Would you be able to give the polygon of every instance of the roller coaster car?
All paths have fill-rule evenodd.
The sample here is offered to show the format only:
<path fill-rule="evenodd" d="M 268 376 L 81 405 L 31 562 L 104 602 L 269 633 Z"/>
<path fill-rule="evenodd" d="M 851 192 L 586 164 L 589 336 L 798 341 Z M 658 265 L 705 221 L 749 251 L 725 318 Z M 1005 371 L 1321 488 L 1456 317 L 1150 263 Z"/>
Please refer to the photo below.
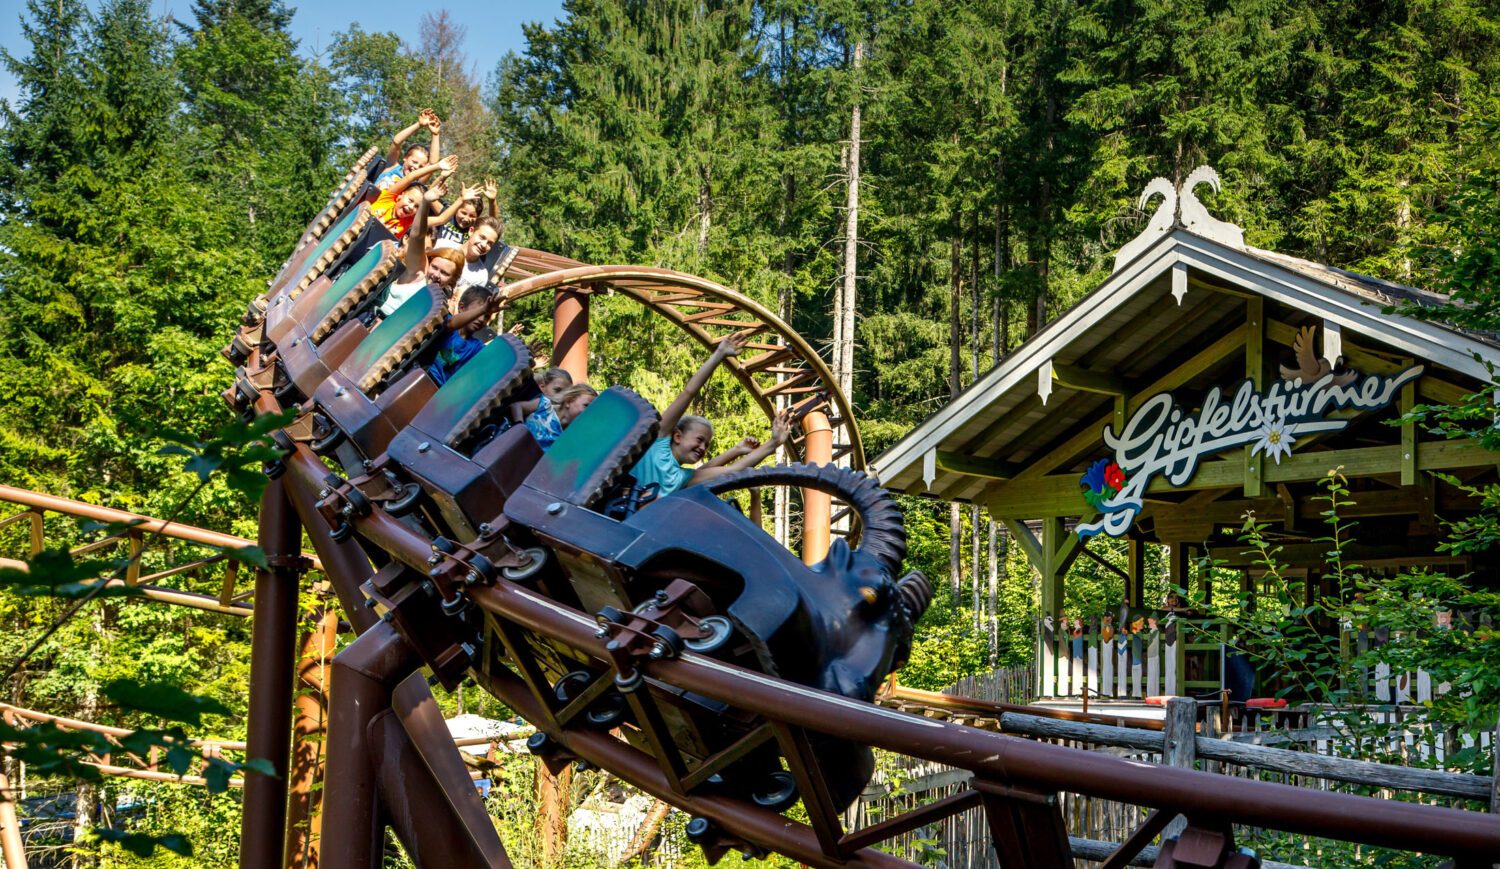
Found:
<path fill-rule="evenodd" d="M 675 493 L 617 519 L 603 514 L 633 482 L 626 474 L 656 436 L 658 417 L 650 405 L 626 389 L 610 388 L 600 395 L 572 424 L 504 503 L 504 515 L 549 548 L 584 609 L 598 613 L 604 630 L 653 631 L 668 653 L 681 648 L 713 655 L 790 681 L 867 701 L 885 677 L 905 661 L 914 619 L 928 600 L 925 579 L 895 580 L 906 548 L 903 525 L 892 500 L 864 474 L 828 467 L 794 466 L 745 471 Z M 718 495 L 740 488 L 779 483 L 827 488 L 846 497 L 865 519 L 866 544 L 856 550 L 837 540 L 825 561 L 808 568 Z M 723 705 L 692 695 L 674 696 L 653 689 L 685 768 L 737 742 L 754 724 L 727 718 Z M 834 802 L 842 809 L 858 795 L 873 773 L 873 755 L 868 747 L 818 737 L 812 747 Z M 796 789 L 770 744 L 725 767 L 722 779 L 765 805 L 783 808 L 796 798 Z M 587 678 L 572 672 L 557 682 L 558 702 L 580 689 L 563 683 Z"/>
<path fill-rule="evenodd" d="M 320 275 L 291 305 L 278 305 L 267 312 L 263 336 L 275 347 L 288 345 L 295 340 L 310 340 L 315 344 L 320 343 L 346 319 L 362 310 L 388 286 L 401 269 L 399 246 L 394 240 L 386 239 L 371 246 L 339 272 L 336 280 L 329 274 Z"/>
<path fill-rule="evenodd" d="M 338 398 L 338 389 L 359 389 L 371 397 L 396 384 L 426 347 L 440 334 L 447 317 L 447 296 L 440 290 L 424 286 L 390 316 L 371 327 L 359 320 L 348 320 L 319 345 L 311 341 L 292 341 L 277 350 L 275 356 L 254 372 L 242 367 L 236 374 L 236 399 L 249 399 L 257 389 L 273 389 L 284 407 L 300 403 L 332 377 L 331 398 Z M 413 380 L 403 386 L 420 390 L 420 381 Z M 433 394 L 430 380 L 423 401 Z M 312 432 L 306 432 L 296 438 L 301 441 Z"/>
<path fill-rule="evenodd" d="M 371 474 L 383 473 L 398 486 L 415 486 L 436 510 L 430 518 L 438 532 L 458 541 L 478 537 L 480 525 L 497 515 L 500 506 L 542 454 L 524 425 L 498 431 L 504 405 L 531 378 L 531 356 L 518 337 L 504 334 L 489 343 L 453 375 L 400 430 L 384 445 L 385 456 L 373 464 Z M 330 420 L 341 429 L 345 424 L 337 405 L 328 404 Z M 384 426 L 401 425 L 401 413 L 389 411 Z M 395 497 L 404 500 L 411 495 L 396 493 Z"/>
<path fill-rule="evenodd" d="M 394 241 L 394 236 L 377 220 L 373 219 L 368 205 L 360 204 L 350 210 L 319 240 L 294 256 L 283 269 L 265 294 L 252 301 L 243 317 L 241 327 L 223 353 L 234 365 L 243 364 L 252 349 L 260 345 L 267 335 L 267 322 L 281 320 L 303 292 L 322 276 L 335 278 L 382 241 Z"/>
<path fill-rule="evenodd" d="M 371 147 L 351 167 L 340 187 L 332 194 L 323 208 L 309 223 L 294 249 L 294 255 L 305 247 L 321 238 L 328 228 L 345 210 L 352 203 L 373 198 L 374 182 L 387 165 L 385 159 L 377 154 L 377 150 Z"/>

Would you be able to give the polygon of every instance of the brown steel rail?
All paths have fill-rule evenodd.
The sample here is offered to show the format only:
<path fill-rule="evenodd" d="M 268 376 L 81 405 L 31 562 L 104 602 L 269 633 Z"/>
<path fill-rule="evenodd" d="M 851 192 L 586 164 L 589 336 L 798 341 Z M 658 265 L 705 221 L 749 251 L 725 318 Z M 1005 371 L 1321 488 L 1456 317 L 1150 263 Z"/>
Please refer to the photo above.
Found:
<path fill-rule="evenodd" d="M 148 534 L 223 550 L 255 545 L 254 540 L 117 509 L 0 484 L 0 502 L 18 505 L 26 509 L 0 519 L 0 529 L 24 520 L 29 523 L 29 550 L 34 556 L 46 548 L 45 516 L 49 513 L 98 522 L 130 525 L 124 531 L 71 549 L 75 555 L 122 543 L 128 544 L 132 555 L 139 551 Z M 239 563 L 221 551 L 212 555 L 143 575 L 138 561 L 129 566 L 125 579 L 111 581 L 111 585 L 132 585 L 148 600 L 246 618 L 252 611 L 247 592 L 237 592 Z M 220 562 L 225 564 L 219 595 L 214 595 L 159 586 L 152 582 L 198 570 Z M 0 568 L 26 569 L 25 561 L 0 557 Z M 303 553 L 314 569 L 321 570 L 321 563 L 314 553 Z"/>
<path fill-rule="evenodd" d="M 1064 791 L 1147 807 L 1213 826 L 1236 824 L 1458 858 L 1460 868 L 1482 866 L 1500 852 L 1500 816 L 1321 791 L 1160 766 L 1146 765 L 1096 753 L 996 734 L 892 710 L 798 685 L 690 653 L 677 658 L 641 662 L 646 677 L 669 689 L 697 693 L 762 719 L 782 731 L 817 733 L 971 771 L 999 848 L 1040 819 L 1059 829 L 1054 794 Z M 614 664 L 595 619 L 509 582 L 469 589 L 471 600 L 501 621 L 584 654 L 607 668 Z M 672 782 L 638 776 L 628 746 L 612 747 L 596 736 L 558 726 L 537 697 L 534 710 L 522 703 L 524 691 L 502 674 L 489 687 L 575 753 L 599 755 L 603 766 L 687 811 L 713 809 Z M 412 568 L 425 572 L 434 541 L 377 510 L 352 520 L 361 536 Z M 782 852 L 815 865 L 847 865 L 849 845 L 868 837 L 850 838 L 824 813 L 832 829 L 816 829 L 822 859 L 810 860 L 795 836 L 748 828 L 743 832 L 756 846 Z M 323 465 L 302 445 L 287 459 L 293 486 L 317 485 Z M 739 824 L 744 817 L 728 812 L 714 819 Z M 816 827 L 820 813 L 808 806 Z M 783 818 L 779 830 L 792 830 Z"/>
<path fill-rule="evenodd" d="M 723 337 L 738 333 L 752 337 L 745 352 L 722 363 L 749 393 L 768 418 L 775 416 L 779 403 L 787 407 L 824 397 L 831 406 L 832 461 L 861 470 L 867 466 L 862 441 L 848 398 L 841 393 L 833 373 L 816 349 L 776 314 L 747 295 L 701 277 L 662 268 L 612 265 L 594 266 L 540 250 L 521 248 L 504 276 L 516 282 L 505 287 L 508 299 L 517 300 L 540 292 L 576 286 L 613 291 L 633 299 L 672 323 L 705 349 L 711 350 Z M 853 513 L 836 500 L 831 517 L 834 529 L 848 528 L 848 537 L 856 538 L 859 530 L 852 524 Z M 796 455 L 805 456 L 807 433 L 796 425 L 789 444 Z"/>

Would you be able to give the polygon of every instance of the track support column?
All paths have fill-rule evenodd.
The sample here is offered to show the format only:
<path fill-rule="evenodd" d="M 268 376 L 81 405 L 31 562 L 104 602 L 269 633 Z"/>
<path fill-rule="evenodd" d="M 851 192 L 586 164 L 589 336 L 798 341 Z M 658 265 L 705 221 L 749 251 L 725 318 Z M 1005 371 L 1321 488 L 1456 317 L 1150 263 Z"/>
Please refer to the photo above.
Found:
<path fill-rule="evenodd" d="M 802 561 L 809 565 L 818 563 L 826 557 L 830 545 L 832 500 L 830 494 L 810 489 L 803 489 L 803 512 Z M 813 411 L 804 416 L 801 423 L 805 434 L 804 449 L 804 460 L 809 464 L 825 465 L 833 462 L 832 447 L 833 431 L 828 417 L 823 411 Z"/>
<path fill-rule="evenodd" d="M 334 659 L 325 779 L 327 794 L 323 807 L 321 850 L 326 857 L 325 865 L 339 869 L 372 869 L 380 865 L 383 828 L 375 760 L 380 756 L 370 726 L 376 718 L 390 713 L 392 689 L 419 667 L 419 659 L 408 643 L 388 624 L 380 621 Z"/>
<path fill-rule="evenodd" d="M 582 383 L 588 379 L 589 314 L 590 294 L 587 290 L 577 287 L 563 287 L 556 291 L 553 319 L 553 365 L 567 370 L 575 383 Z"/>
<path fill-rule="evenodd" d="M 300 553 L 301 527 L 287 497 L 284 480 L 273 480 L 267 484 L 261 503 L 259 541 L 270 568 L 257 572 L 252 633 L 252 662 L 247 731 L 247 757 L 267 760 L 275 771 L 272 777 L 248 770 L 245 777 L 239 866 L 243 869 L 280 869 L 287 811 L 287 788 L 291 733 L 292 687 L 297 625 L 297 606 L 300 578 L 307 565 Z"/>

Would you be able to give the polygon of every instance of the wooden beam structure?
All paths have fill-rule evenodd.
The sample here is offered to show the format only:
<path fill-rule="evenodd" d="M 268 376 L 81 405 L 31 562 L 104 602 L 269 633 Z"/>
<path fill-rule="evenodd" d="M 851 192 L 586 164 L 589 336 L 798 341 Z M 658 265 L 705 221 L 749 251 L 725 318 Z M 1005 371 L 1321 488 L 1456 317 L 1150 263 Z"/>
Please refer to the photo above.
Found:
<path fill-rule="evenodd" d="M 1080 493 L 1079 477 L 1073 473 L 1036 477 L 1023 472 L 1014 479 L 987 490 L 980 502 L 998 518 L 1033 518 L 1051 516 L 1078 516 L 1089 508 Z M 1401 474 L 1402 445 L 1359 447 L 1294 454 L 1264 468 L 1263 479 L 1270 483 L 1310 482 L 1322 479 L 1333 468 L 1341 468 L 1347 477 Z M 1415 455 L 1417 471 L 1448 471 L 1464 468 L 1494 468 L 1497 456 L 1473 440 L 1419 442 Z M 1176 487 L 1159 478 L 1148 487 L 1148 494 L 1195 491 L 1236 486 L 1244 480 L 1244 465 L 1241 460 L 1204 461 L 1191 481 Z"/>

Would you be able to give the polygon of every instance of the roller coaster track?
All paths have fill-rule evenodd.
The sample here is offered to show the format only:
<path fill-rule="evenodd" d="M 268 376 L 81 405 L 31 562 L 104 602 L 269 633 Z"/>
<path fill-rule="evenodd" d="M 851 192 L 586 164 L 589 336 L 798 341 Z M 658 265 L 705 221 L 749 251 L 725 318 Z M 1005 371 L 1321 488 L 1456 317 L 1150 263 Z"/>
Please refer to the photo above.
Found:
<path fill-rule="evenodd" d="M 522 282 L 523 289 L 508 296 L 514 301 L 564 284 L 618 293 L 637 302 L 677 327 L 702 347 L 710 350 L 724 337 L 737 333 L 751 338 L 745 355 L 730 358 L 723 363 L 767 416 L 772 417 L 780 407 L 797 405 L 819 396 L 826 399 L 832 410 L 828 418 L 833 431 L 833 462 L 859 470 L 865 469 L 864 449 L 851 407 L 825 361 L 810 343 L 773 312 L 749 296 L 707 279 L 666 269 L 643 267 L 593 266 L 539 249 L 519 248 L 504 276 L 508 279 Z M 831 520 L 836 532 L 847 527 L 853 515 L 846 504 L 837 504 Z M 795 430 L 790 445 L 794 455 L 803 456 L 806 432 Z M 530 280 L 542 275 L 549 276 L 545 284 Z"/>
<path fill-rule="evenodd" d="M 825 690 L 776 675 L 815 651 L 799 644 L 768 665 L 749 620 L 777 602 L 725 589 L 712 565 L 734 564 L 743 583 L 759 577 L 743 565 L 781 572 L 823 596 L 844 579 L 831 559 L 806 569 L 710 494 L 689 489 L 619 519 L 603 501 L 656 429 L 641 400 L 610 389 L 543 458 L 523 429 L 474 445 L 459 435 L 429 434 L 434 421 L 497 408 L 513 382 L 497 380 L 467 396 L 469 410 L 442 403 L 431 391 L 379 455 L 358 456 L 350 433 L 338 462 L 354 476 L 344 479 L 314 447 L 332 442 L 310 424 L 317 408 L 334 417 L 337 400 L 394 416 L 397 400 L 367 393 L 340 364 L 324 366 L 317 392 L 307 380 L 310 353 L 344 353 L 377 333 L 352 320 L 315 349 L 265 340 L 252 310 L 242 331 L 243 361 L 226 399 L 246 415 L 279 414 L 288 395 L 302 413 L 276 438 L 284 457 L 268 465 L 259 541 L 270 565 L 257 579 L 248 754 L 269 760 L 280 776 L 246 775 L 241 867 L 283 866 L 296 598 L 309 563 L 299 554 L 305 533 L 357 639 L 334 658 L 322 822 L 323 866 L 371 869 L 381 862 L 383 827 L 390 825 L 417 866 L 510 866 L 509 860 L 436 711 L 428 684 L 452 688 L 471 678 L 538 728 L 528 746 L 550 770 L 584 760 L 694 816 L 687 833 L 713 861 L 731 849 L 755 856 L 775 851 L 814 867 L 911 867 L 876 845 L 961 812 L 981 811 L 1002 868 L 1073 869 L 1059 793 L 1064 791 L 1145 807 L 1150 814 L 1102 865 L 1124 867 L 1179 817 L 1183 832 L 1163 844 L 1155 866 L 1248 869 L 1260 865 L 1233 846 L 1236 825 L 1452 857 L 1454 869 L 1488 867 L 1500 852 L 1500 818 L 1482 813 L 1326 792 L 1142 763 L 995 733 L 859 700 L 861 685 Z M 861 457 L 850 411 L 815 352 L 768 313 L 701 278 L 641 267 L 577 265 L 533 251 L 512 264 L 515 295 L 568 286 L 608 286 L 654 307 L 705 346 L 729 331 L 757 330 L 777 335 L 734 371 L 765 410 L 790 389 L 827 389 L 847 432 L 841 441 L 852 464 Z M 834 789 L 851 778 L 829 761 L 849 746 L 870 747 L 970 772 L 969 780 L 952 796 L 846 831 Z M 861 640 L 858 611 L 919 612 L 888 572 L 905 547 L 891 547 L 893 526 L 869 501 L 863 549 L 847 556 L 858 591 L 840 621 L 796 624 L 812 640 Z M 393 376 L 384 388 L 407 395 L 423 378 L 414 358 L 421 341 L 401 339 L 358 359 Z M 352 191 L 373 155 L 367 153 L 303 239 L 312 245 L 358 197 Z M 414 299 L 403 306 L 430 320 L 390 318 L 383 335 L 427 336 L 439 300 Z M 793 785 L 790 798 L 755 786 L 766 752 Z M 701 612 L 720 606 L 740 621 L 717 635 Z M 717 539 L 693 538 L 669 516 L 716 530 Z M 930 700 L 977 718 L 995 710 L 970 703 Z M 523 350 L 515 350 L 493 377 L 526 370 Z M 654 547 L 674 561 L 631 562 L 632 551 Z M 620 607 L 581 604 L 584 591 L 619 601 Z M 784 813 L 796 799 L 804 806 L 806 824 Z M 799 479 L 790 468 L 763 479 Z M 895 660 L 886 649 L 881 678 Z"/>

